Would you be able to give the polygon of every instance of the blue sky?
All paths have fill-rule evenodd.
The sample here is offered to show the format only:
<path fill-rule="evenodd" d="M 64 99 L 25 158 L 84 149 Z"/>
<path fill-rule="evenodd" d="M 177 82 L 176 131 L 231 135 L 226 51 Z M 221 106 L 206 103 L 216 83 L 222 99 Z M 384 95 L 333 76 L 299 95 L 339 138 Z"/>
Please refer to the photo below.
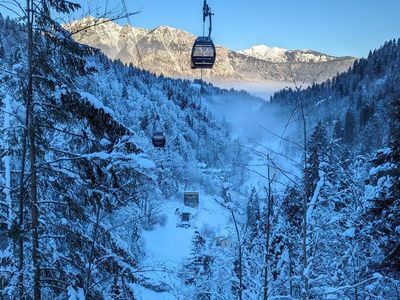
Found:
<path fill-rule="evenodd" d="M 216 43 L 232 49 L 239 50 L 258 44 L 263 44 L 291 49 L 303 49 L 307 48 L 335 55 L 350 55 L 359 57 L 367 55 L 369 50 L 379 47 L 386 40 L 400 37 L 400 0 L 207 0 L 215 14 L 214 21 L 213 37 Z M 153 28 L 160 25 L 167 25 L 179 28 L 199 35 L 202 31 L 202 20 L 201 11 L 203 0 L 125 0 L 130 11 L 142 10 L 139 15 L 132 17 L 133 26 L 148 28 Z M 83 7 L 104 7 L 107 2 L 110 7 L 118 6 L 120 0 L 79 0 Z"/>

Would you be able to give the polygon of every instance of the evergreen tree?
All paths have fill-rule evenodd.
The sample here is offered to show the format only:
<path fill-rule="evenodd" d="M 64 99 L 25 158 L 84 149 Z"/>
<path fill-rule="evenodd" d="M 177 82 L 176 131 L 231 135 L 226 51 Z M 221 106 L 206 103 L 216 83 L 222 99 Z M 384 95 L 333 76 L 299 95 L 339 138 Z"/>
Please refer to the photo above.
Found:
<path fill-rule="evenodd" d="M 365 126 L 370 119 L 374 113 L 374 109 L 372 106 L 368 105 L 364 105 L 361 109 L 359 118 L 359 122 L 361 127 Z"/>
<path fill-rule="evenodd" d="M 122 89 L 122 93 L 121 95 L 122 99 L 127 100 L 129 98 L 128 89 L 127 91 L 127 87 L 125 84 Z"/>
<path fill-rule="evenodd" d="M 20 149 L 12 153 L 20 164 L 18 196 L 18 215 L 14 221 L 15 227 L 10 232 L 17 242 L 13 248 L 16 252 L 7 263 L 10 269 L 15 268 L 6 281 L 6 298 L 26 299 L 32 295 L 34 299 L 47 299 L 66 298 L 72 289 L 82 291 L 87 298 L 103 299 L 102 288 L 95 282 L 110 279 L 110 274 L 121 273 L 121 269 L 126 269 L 118 282 L 119 288 L 127 291 L 129 285 L 136 280 L 133 273 L 136 263 L 133 253 L 122 248 L 104 221 L 138 196 L 133 191 L 141 192 L 140 186 L 144 183 L 143 176 L 136 170 L 137 165 L 129 156 L 139 152 L 129 139 L 130 132 L 102 108 L 97 107 L 88 97 L 81 94 L 77 87 L 80 76 L 88 75 L 86 67 L 87 56 L 94 54 L 94 50 L 74 42 L 68 32 L 52 18 L 51 12 L 72 13 L 79 5 L 62 0 L 58 1 L 27 1 L 27 25 L 22 28 L 28 31 L 27 46 L 15 45 L 10 65 L 14 71 L 24 70 L 19 75 L 18 93 L 25 96 L 26 112 L 15 112 L 22 121 L 25 116 L 24 126 L 19 137 Z M 117 152 L 123 158 L 115 160 L 111 157 L 97 156 L 97 152 Z M 29 159 L 29 174 L 24 170 Z M 31 214 L 25 213 L 29 207 Z"/>
<path fill-rule="evenodd" d="M 10 59 L 12 65 L 18 64 L 22 62 L 22 50 L 20 45 L 19 45 L 15 48 L 15 50 L 12 54 L 12 56 L 11 61 Z"/>
<path fill-rule="evenodd" d="M 4 44 L 4 40 L 3 35 L 0 31 L 0 58 L 1 60 L 5 58 L 6 56 L 5 48 Z"/>
<path fill-rule="evenodd" d="M 193 240 L 192 253 L 189 259 L 189 263 L 185 266 L 185 271 L 187 274 L 185 277 L 185 283 L 192 286 L 193 290 L 191 298 L 196 299 L 200 299 L 204 300 L 211 299 L 212 291 L 212 286 L 211 281 L 213 277 L 213 268 L 214 256 L 212 253 L 210 248 L 211 246 L 210 242 L 197 231 L 196 230 Z"/>
<path fill-rule="evenodd" d="M 281 218 L 278 219 L 281 226 L 279 227 L 282 234 L 288 238 L 284 240 L 286 259 L 281 258 L 273 262 L 276 266 L 274 271 L 276 278 L 274 281 L 279 285 L 282 292 L 294 297 L 300 298 L 302 286 L 301 278 L 298 269 L 301 268 L 301 242 L 303 210 L 302 202 L 304 195 L 295 188 L 288 188 L 285 192 L 283 199 L 282 212 Z M 286 268 L 277 267 L 284 265 Z M 281 271 L 282 276 L 277 276 L 281 273 L 278 271 Z M 279 231 L 275 233 L 278 235 Z"/>
<path fill-rule="evenodd" d="M 260 206 L 257 193 L 254 187 L 251 191 L 251 193 L 248 204 L 247 209 L 247 224 L 249 232 L 249 238 L 247 243 L 248 247 L 252 248 L 254 242 L 256 242 L 256 238 L 259 236 L 260 230 L 259 226 L 260 222 Z"/>
<path fill-rule="evenodd" d="M 308 164 L 305 169 L 304 176 L 306 191 L 308 198 L 312 197 L 313 193 L 320 178 L 319 171 L 322 164 L 326 162 L 326 151 L 328 143 L 326 130 L 322 123 L 323 122 L 319 122 L 315 128 L 308 145 L 308 158 L 307 160 Z"/>
<path fill-rule="evenodd" d="M 253 298 L 257 296 L 256 292 L 260 287 L 262 280 L 262 272 L 260 268 L 262 264 L 262 255 L 265 248 L 263 243 L 264 239 L 261 219 L 259 198 L 256 190 L 253 186 L 248 202 L 246 216 L 246 230 L 244 238 L 246 239 L 243 251 L 243 259 L 242 259 L 244 278 L 244 284 L 245 289 L 244 293 L 246 297 Z"/>
<path fill-rule="evenodd" d="M 400 223 L 400 99 L 399 97 L 391 103 L 392 112 L 390 126 L 390 143 L 388 147 L 378 151 L 373 160 L 373 167 L 370 173 L 370 178 L 371 184 L 374 190 L 371 200 L 371 207 L 367 217 L 370 223 L 370 228 L 374 236 L 379 239 L 379 245 L 383 252 L 383 256 L 379 264 L 378 270 L 382 268 L 389 276 L 399 277 L 400 273 L 400 233 L 399 229 Z"/>
<path fill-rule="evenodd" d="M 349 109 L 346 113 L 345 117 L 344 126 L 344 134 L 343 132 L 344 138 L 344 142 L 348 144 L 348 145 L 352 145 L 354 141 L 355 137 L 356 129 L 356 121 L 354 115 L 354 113 Z"/>
<path fill-rule="evenodd" d="M 341 121 L 340 120 L 336 120 L 335 123 L 333 134 L 333 138 L 336 139 L 342 139 L 343 137 L 343 128 L 341 124 Z"/>

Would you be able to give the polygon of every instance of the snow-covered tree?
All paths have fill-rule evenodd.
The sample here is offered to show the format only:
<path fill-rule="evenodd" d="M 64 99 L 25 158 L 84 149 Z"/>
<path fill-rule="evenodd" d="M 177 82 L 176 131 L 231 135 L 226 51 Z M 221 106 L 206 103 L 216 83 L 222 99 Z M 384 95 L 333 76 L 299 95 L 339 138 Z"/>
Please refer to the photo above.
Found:
<path fill-rule="evenodd" d="M 368 218 L 370 221 L 371 230 L 374 237 L 378 240 L 379 246 L 383 253 L 379 265 L 378 270 L 382 270 L 388 275 L 397 278 L 400 274 L 400 259 L 400 180 L 400 101 L 398 97 L 391 104 L 392 112 L 390 126 L 390 142 L 387 148 L 378 150 L 373 160 L 373 167 L 370 172 L 370 184 L 368 197 L 371 203 Z"/>

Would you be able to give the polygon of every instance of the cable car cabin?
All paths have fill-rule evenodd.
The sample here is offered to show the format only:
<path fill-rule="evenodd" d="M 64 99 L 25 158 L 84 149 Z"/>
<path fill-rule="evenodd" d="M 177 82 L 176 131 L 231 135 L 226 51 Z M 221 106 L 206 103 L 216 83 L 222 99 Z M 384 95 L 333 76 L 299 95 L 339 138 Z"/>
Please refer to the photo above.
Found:
<path fill-rule="evenodd" d="M 152 137 L 152 143 L 154 147 L 160 148 L 164 148 L 166 144 L 166 139 L 163 133 L 155 133 Z"/>
<path fill-rule="evenodd" d="M 215 63 L 216 57 L 216 49 L 214 43 L 210 37 L 201 36 L 197 38 L 192 48 L 191 61 L 192 62 L 191 67 L 193 69 L 211 69 Z"/>
<path fill-rule="evenodd" d="M 184 205 L 187 206 L 195 208 L 197 208 L 199 204 L 199 193 L 197 192 L 184 192 Z"/>
<path fill-rule="evenodd" d="M 180 218 L 181 216 L 180 223 L 179 225 L 178 223 L 178 227 L 180 227 L 187 228 L 191 226 L 190 222 L 191 218 L 191 214 L 187 212 L 183 212 L 182 214 L 181 212 Z"/>

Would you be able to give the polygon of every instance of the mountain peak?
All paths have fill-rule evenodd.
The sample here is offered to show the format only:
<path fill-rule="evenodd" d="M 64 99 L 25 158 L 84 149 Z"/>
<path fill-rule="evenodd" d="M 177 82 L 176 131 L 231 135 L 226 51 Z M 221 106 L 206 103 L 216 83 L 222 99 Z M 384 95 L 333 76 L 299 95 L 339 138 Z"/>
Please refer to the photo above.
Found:
<path fill-rule="evenodd" d="M 155 30 L 167 30 L 176 31 L 179 30 L 173 27 L 171 27 L 167 25 L 161 25 L 157 27 L 156 26 Z"/>
<path fill-rule="evenodd" d="M 270 47 L 266 45 L 262 44 L 260 45 L 256 45 L 248 49 L 243 50 L 238 52 L 245 55 L 264 60 L 274 62 L 283 62 L 287 61 L 286 53 L 288 50 L 276 47 Z"/>
<path fill-rule="evenodd" d="M 310 49 L 294 50 L 290 50 L 277 47 L 270 47 L 266 45 L 260 44 L 262 45 L 256 45 L 250 48 L 238 52 L 258 59 L 265 60 L 271 62 L 281 63 L 286 62 L 324 62 L 333 60 L 338 58 L 337 57 L 318 52 Z"/>
<path fill-rule="evenodd" d="M 250 48 L 248 49 L 258 50 L 256 51 L 261 51 L 278 50 L 287 51 L 287 49 L 285 49 L 277 47 L 270 47 L 264 44 L 261 44 L 253 46 Z"/>

